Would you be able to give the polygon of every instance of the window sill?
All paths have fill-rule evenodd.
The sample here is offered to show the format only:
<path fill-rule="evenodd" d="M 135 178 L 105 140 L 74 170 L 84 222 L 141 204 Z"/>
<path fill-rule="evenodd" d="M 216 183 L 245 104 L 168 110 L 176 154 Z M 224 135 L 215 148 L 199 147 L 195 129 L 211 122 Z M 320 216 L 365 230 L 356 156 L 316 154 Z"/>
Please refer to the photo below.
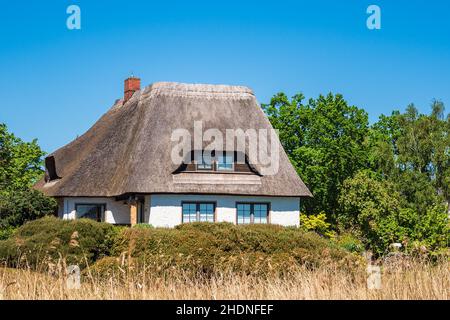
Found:
<path fill-rule="evenodd" d="M 222 185 L 261 185 L 261 177 L 257 175 L 253 174 L 243 173 L 234 173 L 236 172 L 229 173 L 207 172 L 184 172 L 177 174 L 172 174 L 173 182 L 177 184 L 189 184 Z"/>
<path fill-rule="evenodd" d="M 188 174 L 224 174 L 245 175 L 256 175 L 255 173 L 251 172 L 239 172 L 228 170 L 230 171 L 224 170 L 202 170 L 194 171 L 190 170 L 192 171 L 184 171 L 177 173 L 172 174 L 174 175 L 187 173 Z"/>

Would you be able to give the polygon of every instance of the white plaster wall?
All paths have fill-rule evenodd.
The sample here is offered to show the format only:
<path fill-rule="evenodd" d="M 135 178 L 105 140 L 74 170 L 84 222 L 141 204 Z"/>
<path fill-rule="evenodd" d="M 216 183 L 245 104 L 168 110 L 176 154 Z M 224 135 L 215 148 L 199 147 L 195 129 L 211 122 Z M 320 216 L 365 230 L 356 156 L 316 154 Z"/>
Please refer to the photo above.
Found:
<path fill-rule="evenodd" d="M 129 206 L 121 201 L 117 201 L 113 198 L 91 198 L 73 197 L 68 198 L 64 198 L 64 206 L 62 211 L 60 211 L 60 217 L 64 219 L 73 219 L 77 218 L 75 207 L 76 204 L 106 204 L 105 218 L 105 222 L 116 224 L 130 224 L 130 213 Z"/>
<path fill-rule="evenodd" d="M 270 203 L 270 223 L 286 226 L 299 226 L 299 206 L 300 202 L 299 198 L 267 197 L 239 196 L 207 195 L 156 195 L 146 195 L 144 205 L 145 219 L 144 223 L 148 223 L 156 227 L 173 227 L 182 223 L 182 215 L 181 204 L 183 201 L 204 202 L 216 202 L 216 222 L 225 222 L 236 223 L 236 202 L 259 202 Z M 63 207 L 59 211 L 60 218 L 67 219 L 76 219 L 75 205 L 84 203 L 89 204 L 106 204 L 105 218 L 105 222 L 116 224 L 130 224 L 129 206 L 122 201 L 117 201 L 113 198 L 97 198 L 72 197 L 68 198 L 64 198 Z"/>
<path fill-rule="evenodd" d="M 156 227 L 173 227 L 182 223 L 182 214 L 181 203 L 184 201 L 207 202 L 216 202 L 216 222 L 227 222 L 236 223 L 236 202 L 265 202 L 270 203 L 270 215 L 271 223 L 286 226 L 299 226 L 299 208 L 300 202 L 299 198 L 267 197 L 239 196 L 203 195 L 156 195 L 147 196 L 146 202 L 150 207 L 148 219 L 148 223 Z"/>

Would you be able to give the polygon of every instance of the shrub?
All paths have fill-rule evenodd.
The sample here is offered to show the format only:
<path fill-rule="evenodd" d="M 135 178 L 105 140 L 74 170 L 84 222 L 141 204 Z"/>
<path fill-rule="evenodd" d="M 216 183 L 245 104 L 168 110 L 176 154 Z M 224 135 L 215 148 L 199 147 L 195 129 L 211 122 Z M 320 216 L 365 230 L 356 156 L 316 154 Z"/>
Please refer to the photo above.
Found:
<path fill-rule="evenodd" d="M 266 276 L 271 274 L 286 275 L 296 270 L 301 266 L 313 269 L 323 265 L 333 264 L 343 268 L 352 269 L 361 262 L 360 258 L 347 252 L 334 243 L 312 232 L 306 232 L 297 228 L 288 228 L 272 225 L 258 225 L 238 226 L 227 223 L 200 223 L 184 224 L 172 229 L 137 226 L 133 228 L 119 227 L 84 219 L 74 220 L 63 220 L 52 217 L 46 217 L 25 224 L 6 240 L 0 242 L 0 261 L 14 267 L 28 266 L 36 269 L 43 270 L 55 265 L 77 264 L 88 273 L 94 273 L 107 277 L 113 274 L 127 276 L 128 272 L 139 269 L 163 276 L 173 274 L 186 273 L 191 276 L 210 276 L 216 273 L 238 272 L 250 275 Z"/>
<path fill-rule="evenodd" d="M 53 217 L 47 217 L 30 222 L 17 229 L 13 236 L 4 241 L 0 241 L 0 261 L 16 267 L 25 265 L 33 268 L 44 267 L 46 263 L 52 264 L 63 259 L 67 264 L 79 264 L 82 268 L 100 258 L 109 254 L 114 238 L 120 229 L 109 224 L 96 222 L 91 220 L 84 219 L 74 220 L 64 220 Z"/>
<path fill-rule="evenodd" d="M 363 243 L 360 239 L 349 233 L 344 233 L 334 238 L 334 241 L 341 247 L 348 251 L 356 253 L 361 253 L 363 252 L 365 248 Z"/>
<path fill-rule="evenodd" d="M 0 192 L 0 228 L 18 227 L 26 222 L 48 216 L 54 215 L 57 205 L 56 201 L 52 198 L 46 196 L 39 191 L 31 189 L 26 189 L 24 190 L 19 190 L 4 192 Z"/>
<path fill-rule="evenodd" d="M 446 208 L 442 206 L 436 206 L 429 208 L 423 216 L 419 218 L 419 222 L 414 230 L 414 238 L 423 241 L 426 246 L 428 250 L 436 251 L 440 249 L 449 248 L 450 246 L 450 222 L 448 214 Z"/>
<path fill-rule="evenodd" d="M 367 172 L 360 172 L 353 178 L 345 181 L 340 199 L 341 206 L 345 213 L 341 215 L 341 223 L 343 228 L 359 230 L 367 247 L 371 249 L 375 254 L 380 255 L 388 253 L 392 243 L 404 243 L 407 250 L 409 242 L 422 242 L 427 251 L 437 252 L 444 248 L 448 247 L 449 239 L 449 222 L 447 210 L 443 205 L 433 206 L 422 212 L 418 212 L 416 209 L 400 207 L 401 197 L 391 182 L 377 179 L 371 174 Z"/>
<path fill-rule="evenodd" d="M 142 228 L 144 229 L 153 228 L 153 225 L 145 223 L 141 223 L 134 225 L 133 228 Z"/>
<path fill-rule="evenodd" d="M 101 258 L 95 262 L 92 266 L 83 270 L 83 276 L 90 275 L 102 279 L 108 279 L 112 277 L 117 279 L 121 279 L 120 275 L 121 276 L 127 275 L 125 271 L 132 271 L 132 268 L 126 268 L 125 263 L 129 262 L 122 259 L 122 260 L 117 257 L 106 256 L 106 257 Z"/>
<path fill-rule="evenodd" d="M 325 213 L 321 213 L 317 215 L 312 215 L 300 214 L 300 222 L 301 228 L 305 230 L 306 231 L 313 231 L 321 235 L 331 238 L 335 235 L 334 234 L 330 229 L 331 224 L 327 222 L 326 221 L 327 218 Z"/>
<path fill-rule="evenodd" d="M 113 252 L 116 256 L 121 254 L 124 258 L 128 259 L 128 264 L 138 264 L 154 271 L 163 273 L 175 269 L 198 275 L 210 275 L 216 272 L 241 272 L 254 275 L 285 274 L 299 266 L 314 268 L 327 264 L 334 263 L 344 268 L 352 268 L 360 263 L 360 259 L 340 248 L 336 245 L 314 233 L 306 232 L 296 228 L 288 228 L 272 225 L 259 225 L 237 226 L 227 223 L 192 223 L 178 226 L 174 229 L 150 228 L 134 228 L 122 230 L 117 238 Z M 108 263 L 115 263 L 110 259 Z"/>
<path fill-rule="evenodd" d="M 0 229 L 0 240 L 5 240 L 12 236 L 16 230 L 17 229 L 10 226 L 3 228 Z"/>

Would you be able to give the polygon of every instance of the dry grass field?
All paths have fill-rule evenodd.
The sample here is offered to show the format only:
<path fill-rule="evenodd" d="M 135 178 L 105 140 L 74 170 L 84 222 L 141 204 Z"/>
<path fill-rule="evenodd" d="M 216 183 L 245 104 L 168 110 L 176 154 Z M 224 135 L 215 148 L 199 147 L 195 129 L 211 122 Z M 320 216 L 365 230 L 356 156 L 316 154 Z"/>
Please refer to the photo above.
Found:
<path fill-rule="evenodd" d="M 296 270 L 290 277 L 273 277 L 266 279 L 258 277 L 232 274 L 226 275 L 217 275 L 209 279 L 199 279 L 193 280 L 180 274 L 174 274 L 163 278 L 144 273 L 127 272 L 126 270 L 108 279 L 99 279 L 84 273 L 82 277 L 81 289 L 67 289 L 64 275 L 57 276 L 26 270 L 0 268 L 0 299 L 122 299 L 433 299 L 450 300 L 450 262 L 443 262 L 433 266 L 421 263 L 414 263 L 407 269 L 390 272 L 385 271 L 382 275 L 382 288 L 378 290 L 368 290 L 366 283 L 367 276 L 365 272 L 349 273 L 336 268 L 322 267 L 314 271 L 303 269 Z"/>
<path fill-rule="evenodd" d="M 345 250 L 334 242 L 314 234 L 297 229 L 258 225 L 242 227 L 229 224 L 188 224 L 172 229 L 142 227 L 117 229 L 109 225 L 81 219 L 69 221 L 52 218 L 45 218 L 25 224 L 12 237 L 0 242 L 0 299 L 54 299 L 58 300 L 95 299 L 101 300 L 116 299 L 244 299 L 248 300 L 269 299 L 411 299 L 450 300 L 450 261 L 447 254 L 432 263 L 424 256 L 414 256 L 392 255 L 390 259 L 382 259 L 381 289 L 369 290 L 367 284 L 366 261 L 361 254 Z M 82 268 L 80 289 L 71 289 L 67 285 L 66 269 L 69 264 L 78 264 Z"/>

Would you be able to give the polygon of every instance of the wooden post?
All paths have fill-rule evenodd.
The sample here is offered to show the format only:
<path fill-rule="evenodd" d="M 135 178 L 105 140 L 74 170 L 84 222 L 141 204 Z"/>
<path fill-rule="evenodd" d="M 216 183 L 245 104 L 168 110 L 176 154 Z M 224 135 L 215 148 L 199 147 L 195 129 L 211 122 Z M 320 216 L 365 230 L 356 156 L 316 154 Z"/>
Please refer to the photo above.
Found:
<path fill-rule="evenodd" d="M 133 202 L 131 203 L 130 204 L 130 222 L 131 226 L 133 226 L 137 224 L 137 202 Z"/>

